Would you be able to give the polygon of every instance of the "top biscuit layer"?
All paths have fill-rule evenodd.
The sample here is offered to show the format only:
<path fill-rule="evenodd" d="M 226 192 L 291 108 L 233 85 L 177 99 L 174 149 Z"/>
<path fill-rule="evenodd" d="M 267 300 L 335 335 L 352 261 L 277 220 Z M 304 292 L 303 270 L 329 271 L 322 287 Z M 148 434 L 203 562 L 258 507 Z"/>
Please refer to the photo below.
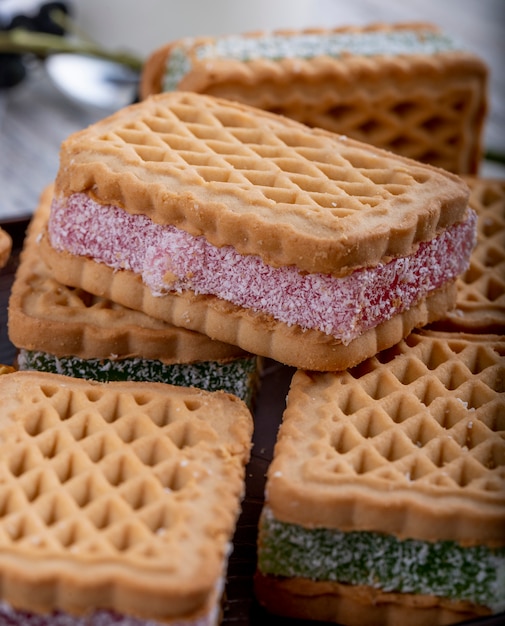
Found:
<path fill-rule="evenodd" d="M 296 265 L 302 271 L 343 275 L 359 267 L 372 266 L 395 257 L 411 254 L 419 242 L 430 240 L 448 226 L 464 219 L 468 198 L 468 189 L 458 176 L 319 129 L 310 129 L 300 123 L 241 104 L 192 93 L 174 92 L 155 96 L 125 109 L 69 137 L 62 145 L 60 167 L 56 182 L 57 196 L 87 191 L 98 202 L 123 207 L 127 212 L 145 214 L 158 224 L 172 224 L 197 236 L 202 235 L 215 246 L 230 245 L 243 255 L 259 255 L 265 263 L 274 266 Z"/>
<path fill-rule="evenodd" d="M 277 519 L 304 526 L 373 531 L 428 541 L 453 540 L 463 544 L 504 545 L 505 503 L 505 453 L 504 342 L 496 336 L 418 331 L 390 349 L 345 372 L 322 374 L 298 371 L 293 379 L 267 482 L 267 499 Z"/>

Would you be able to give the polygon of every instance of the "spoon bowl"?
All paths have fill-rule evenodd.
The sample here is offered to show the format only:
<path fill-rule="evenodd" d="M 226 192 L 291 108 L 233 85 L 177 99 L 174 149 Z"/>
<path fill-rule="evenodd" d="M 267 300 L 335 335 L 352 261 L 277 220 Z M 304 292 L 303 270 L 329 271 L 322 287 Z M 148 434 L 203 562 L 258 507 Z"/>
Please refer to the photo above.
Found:
<path fill-rule="evenodd" d="M 90 56 L 67 53 L 50 55 L 46 61 L 46 70 L 51 80 L 60 91 L 71 100 L 82 105 L 91 106 L 110 111 L 117 110 L 133 102 L 137 95 L 139 80 L 139 74 L 130 68 L 117 62 Z"/>

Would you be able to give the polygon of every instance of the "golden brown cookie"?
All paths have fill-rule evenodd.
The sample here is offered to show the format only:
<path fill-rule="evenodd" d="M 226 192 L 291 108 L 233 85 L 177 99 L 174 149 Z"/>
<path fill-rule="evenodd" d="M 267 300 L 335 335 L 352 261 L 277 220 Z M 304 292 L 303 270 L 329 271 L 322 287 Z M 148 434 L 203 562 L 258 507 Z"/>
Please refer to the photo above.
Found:
<path fill-rule="evenodd" d="M 477 212 L 477 243 L 471 257 L 469 269 L 457 281 L 457 301 L 454 310 L 450 311 L 445 318 L 436 324 L 435 328 L 473 333 L 488 333 L 505 334 L 505 180 L 471 177 L 465 178 L 471 190 L 469 204 Z"/>
<path fill-rule="evenodd" d="M 11 252 L 12 246 L 12 240 L 9 234 L 4 230 L 0 226 L 0 268 L 4 267 L 8 260 Z"/>
<path fill-rule="evenodd" d="M 505 569 L 505 476 L 504 472 L 505 344 L 503 337 L 417 331 L 392 348 L 342 373 L 297 372 L 293 379 L 267 480 L 265 505 L 259 528 L 257 598 L 272 612 L 303 618 L 314 617 L 347 625 L 412 623 L 430 625 L 455 623 L 476 615 L 504 611 L 501 576 Z"/>
<path fill-rule="evenodd" d="M 0 376 L 2 407 L 0 431 L 0 545 L 0 569 L 2 577 L 0 616 L 24 610 L 41 617 L 56 610 L 72 616 L 106 619 L 110 612 L 139 619 L 139 624 L 217 624 L 229 548 L 244 489 L 244 466 L 249 456 L 253 418 L 243 402 L 223 392 L 213 393 L 156 383 L 96 383 L 41 372 L 19 372 Z"/>
<path fill-rule="evenodd" d="M 48 230 L 48 243 L 65 262 L 56 259 L 51 249 L 44 252 L 58 281 L 87 290 L 166 321 L 208 334 L 211 338 L 240 346 L 245 350 L 302 368 L 343 369 L 402 339 L 412 328 L 438 319 L 454 305 L 453 281 L 466 269 L 474 242 L 476 216 L 467 206 L 469 191 L 465 183 L 453 174 L 329 132 L 309 128 L 294 121 L 238 103 L 193 93 L 173 92 L 151 97 L 69 137 L 63 144 Z M 115 285 L 103 277 L 111 268 Z M 85 271 L 90 282 L 80 283 Z M 75 260 L 83 265 L 77 272 Z"/>

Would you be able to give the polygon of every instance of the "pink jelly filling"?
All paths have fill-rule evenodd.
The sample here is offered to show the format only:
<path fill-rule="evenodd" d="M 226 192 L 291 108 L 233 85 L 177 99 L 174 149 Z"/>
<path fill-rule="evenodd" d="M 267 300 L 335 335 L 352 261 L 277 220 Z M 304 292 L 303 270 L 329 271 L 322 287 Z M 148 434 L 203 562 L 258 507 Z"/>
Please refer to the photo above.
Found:
<path fill-rule="evenodd" d="M 49 229 L 51 243 L 57 250 L 66 250 L 75 255 L 88 256 L 115 269 L 127 269 L 139 274 L 154 295 L 190 289 L 199 294 L 211 294 L 240 306 L 267 313 L 289 325 L 298 325 L 305 329 L 316 329 L 348 343 L 365 331 L 376 326 L 413 305 L 432 291 L 465 271 L 475 242 L 476 214 L 470 210 L 468 220 L 452 226 L 431 241 L 421 243 L 413 255 L 396 259 L 373 268 L 356 270 L 349 276 L 338 278 L 323 274 L 302 274 L 293 266 L 277 268 L 266 265 L 258 256 L 242 256 L 230 246 L 214 247 L 203 237 L 195 237 L 172 226 L 161 226 L 142 215 L 132 215 L 117 207 L 100 205 L 84 194 L 74 194 L 65 202 L 53 202 Z"/>

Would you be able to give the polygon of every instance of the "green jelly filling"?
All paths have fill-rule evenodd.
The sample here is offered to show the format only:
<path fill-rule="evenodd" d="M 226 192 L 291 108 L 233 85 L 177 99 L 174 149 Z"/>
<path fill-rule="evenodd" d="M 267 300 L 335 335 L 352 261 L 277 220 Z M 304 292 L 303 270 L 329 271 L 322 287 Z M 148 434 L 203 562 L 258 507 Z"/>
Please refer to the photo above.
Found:
<path fill-rule="evenodd" d="M 21 350 L 18 359 L 19 368 L 23 370 L 35 370 L 61 374 L 78 378 L 91 379 L 102 382 L 119 381 L 138 381 L 161 382 L 181 386 L 191 386 L 210 391 L 223 390 L 237 396 L 251 406 L 257 382 L 257 358 L 253 356 L 225 362 L 209 361 L 186 364 L 165 364 L 161 361 L 138 358 L 112 359 L 83 359 L 76 357 L 59 357 L 39 351 Z"/>
<path fill-rule="evenodd" d="M 260 547 L 258 553 L 258 568 L 264 574 L 286 577 L 300 577 L 316 580 L 337 582 L 346 584 L 371 586 L 385 591 L 415 594 L 428 594 L 455 600 L 464 600 L 488 607 L 496 613 L 505 609 L 505 548 L 491 549 L 484 546 L 463 547 L 452 541 L 429 542 L 411 539 L 401 540 L 381 533 L 363 531 L 347 532 L 324 528 L 309 529 L 298 525 L 277 521 L 267 507 L 262 517 L 260 528 Z"/>
<path fill-rule="evenodd" d="M 318 34 L 302 33 L 298 35 L 269 35 L 257 37 L 245 37 L 238 35 L 218 38 L 213 42 L 199 46 L 195 50 L 196 57 L 201 60 L 210 59 L 229 59 L 245 62 L 257 59 L 266 59 L 277 61 L 287 58 L 309 59 L 324 55 L 336 58 L 344 54 L 371 56 L 385 54 L 389 55 L 422 54 L 428 55 L 462 48 L 458 43 L 442 34 L 429 31 L 420 32 L 406 31 Z M 181 79 L 192 70 L 191 62 L 187 55 L 187 51 L 192 44 L 192 39 L 187 39 L 185 43 L 175 47 L 167 60 L 163 89 L 167 91 L 175 90 Z"/>

